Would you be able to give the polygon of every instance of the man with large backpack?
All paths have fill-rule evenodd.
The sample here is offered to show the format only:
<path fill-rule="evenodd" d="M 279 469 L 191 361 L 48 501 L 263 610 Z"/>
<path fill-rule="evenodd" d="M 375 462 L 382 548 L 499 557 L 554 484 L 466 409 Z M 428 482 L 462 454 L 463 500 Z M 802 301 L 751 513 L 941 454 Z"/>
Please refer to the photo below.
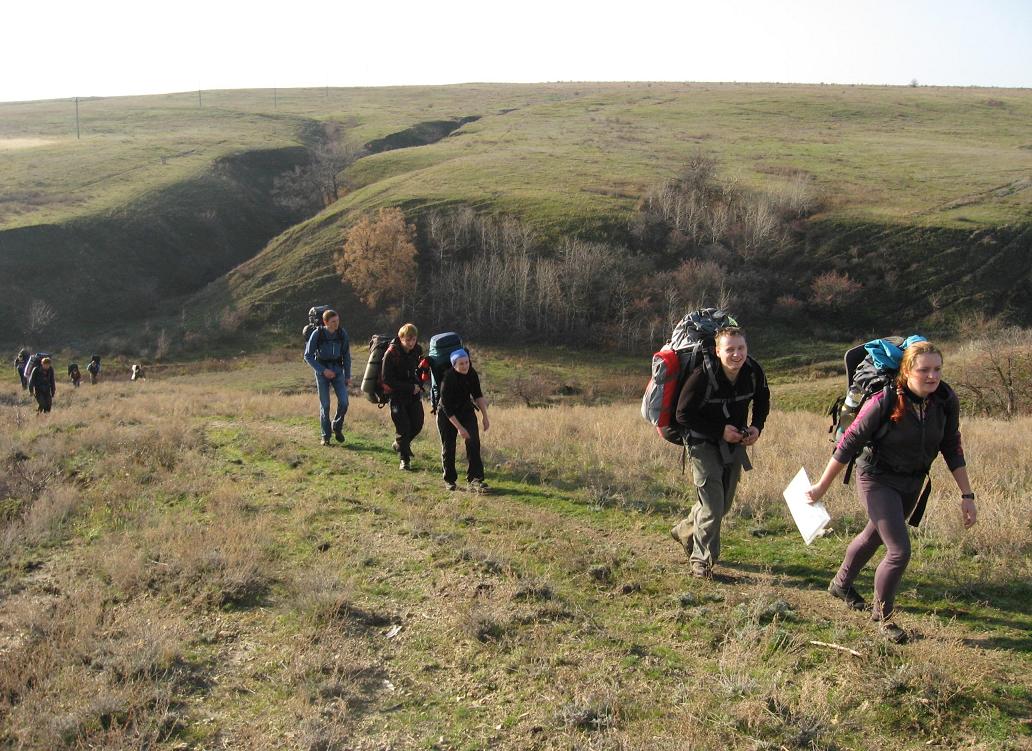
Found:
<path fill-rule="evenodd" d="M 92 355 L 89 363 L 87 366 L 87 370 L 89 374 L 91 385 L 95 385 L 98 381 L 101 370 L 101 358 L 97 355 Z"/>
<path fill-rule="evenodd" d="M 411 443 L 421 432 L 424 422 L 420 368 L 423 352 L 418 342 L 418 330 L 414 324 L 407 323 L 399 329 L 398 334 L 388 347 L 382 361 L 382 382 L 389 401 L 391 416 L 396 432 L 393 447 L 400 457 L 400 470 L 411 470 Z"/>
<path fill-rule="evenodd" d="M 56 394 L 56 380 L 50 357 L 44 355 L 31 370 L 28 379 L 28 392 L 35 397 L 38 405 L 38 413 L 47 413 L 51 411 L 53 399 Z"/>
<path fill-rule="evenodd" d="M 714 336 L 714 354 L 704 354 L 703 362 L 687 375 L 677 399 L 676 422 L 689 457 L 698 500 L 688 515 L 671 530 L 672 535 L 684 548 L 690 559 L 692 575 L 698 578 L 711 578 L 713 564 L 719 559 L 721 522 L 731 506 L 743 467 L 751 468 L 745 448 L 755 444 L 760 436 L 770 409 L 770 392 L 763 369 L 750 357 L 744 331 L 736 326 L 727 326 L 717 330 Z"/>
<path fill-rule="evenodd" d="M 333 309 L 325 309 L 322 314 L 323 325 L 312 331 L 307 341 L 304 358 L 315 373 L 320 403 L 321 445 L 329 446 L 331 430 L 338 442 L 344 442 L 343 423 L 349 405 L 347 388 L 351 380 L 351 357 L 348 335 L 341 326 L 338 314 Z M 329 415 L 331 388 L 337 395 L 337 408 L 331 423 Z"/>

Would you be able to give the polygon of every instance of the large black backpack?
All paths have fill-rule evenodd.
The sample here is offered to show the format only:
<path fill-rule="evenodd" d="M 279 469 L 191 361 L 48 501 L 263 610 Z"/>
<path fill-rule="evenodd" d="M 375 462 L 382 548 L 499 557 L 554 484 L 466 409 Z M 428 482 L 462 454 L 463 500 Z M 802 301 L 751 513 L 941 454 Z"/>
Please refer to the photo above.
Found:
<path fill-rule="evenodd" d="M 32 371 L 42 362 L 43 358 L 51 357 L 48 353 L 42 352 L 37 352 L 29 357 L 23 370 L 23 375 L 26 379 L 31 375 Z"/>
<path fill-rule="evenodd" d="M 715 333 L 722 328 L 739 326 L 737 321 L 725 311 L 715 308 L 705 308 L 687 313 L 675 327 L 669 341 L 653 355 L 652 376 L 643 395 L 641 411 L 644 418 L 656 427 L 660 435 L 669 442 L 680 445 L 684 442 L 686 428 L 676 422 L 676 406 L 681 389 L 690 374 L 701 367 L 707 375 L 707 386 L 703 401 L 711 401 L 717 388 L 716 376 L 719 365 L 715 353 Z M 741 398 L 752 398 L 753 394 L 749 393 Z"/>
<path fill-rule="evenodd" d="M 327 305 L 318 305 L 310 308 L 308 312 L 308 322 L 303 329 L 303 338 L 306 345 L 313 331 L 314 331 L 322 326 L 322 314 L 332 306 Z"/>
<path fill-rule="evenodd" d="M 832 442 L 837 444 L 842 435 L 850 426 L 863 406 L 871 397 L 880 392 L 895 379 L 898 373 L 898 362 L 893 365 L 885 359 L 877 363 L 868 349 L 883 341 L 898 348 L 906 340 L 902 337 L 891 336 L 857 345 L 846 351 L 844 358 L 846 377 L 846 387 L 844 395 L 837 398 L 829 408 L 827 413 L 831 420 L 831 424 L 828 429 Z"/>

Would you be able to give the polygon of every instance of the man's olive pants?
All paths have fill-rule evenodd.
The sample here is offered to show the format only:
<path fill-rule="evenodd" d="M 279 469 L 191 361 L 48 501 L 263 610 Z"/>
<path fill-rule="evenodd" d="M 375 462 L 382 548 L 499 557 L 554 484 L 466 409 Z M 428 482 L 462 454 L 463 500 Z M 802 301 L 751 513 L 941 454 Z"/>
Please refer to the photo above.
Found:
<path fill-rule="evenodd" d="M 725 464 L 718 445 L 704 442 L 689 446 L 689 454 L 694 483 L 698 493 L 698 500 L 691 510 L 688 517 L 694 528 L 691 561 L 711 566 L 719 559 L 721 522 L 731 506 L 742 470 L 742 458 L 745 450 L 741 447 L 734 447 L 730 463 Z"/>

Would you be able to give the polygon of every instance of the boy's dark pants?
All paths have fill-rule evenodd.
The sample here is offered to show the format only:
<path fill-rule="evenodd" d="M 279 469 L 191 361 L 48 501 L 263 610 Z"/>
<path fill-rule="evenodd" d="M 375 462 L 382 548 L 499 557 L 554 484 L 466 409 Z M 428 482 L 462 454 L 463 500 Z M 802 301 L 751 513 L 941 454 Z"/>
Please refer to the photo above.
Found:
<path fill-rule="evenodd" d="M 42 392 L 37 390 L 34 395 L 38 404 L 38 413 L 50 412 L 52 405 L 52 395 L 48 392 Z"/>
<path fill-rule="evenodd" d="M 400 458 L 409 460 L 412 456 L 411 443 L 420 433 L 424 424 L 424 413 L 421 399 L 417 396 L 408 396 L 406 397 L 391 398 L 390 403 L 391 417 L 396 430 L 395 441 Z"/>
<path fill-rule="evenodd" d="M 437 423 L 441 439 L 442 449 L 443 479 L 450 484 L 457 481 L 457 471 L 455 466 L 456 448 L 458 431 L 439 409 L 437 415 Z M 484 470 L 480 452 L 480 443 L 477 417 L 474 411 L 465 416 L 458 416 L 459 421 L 471 436 L 465 443 L 468 462 L 468 469 L 466 475 L 467 481 L 484 479 Z"/>

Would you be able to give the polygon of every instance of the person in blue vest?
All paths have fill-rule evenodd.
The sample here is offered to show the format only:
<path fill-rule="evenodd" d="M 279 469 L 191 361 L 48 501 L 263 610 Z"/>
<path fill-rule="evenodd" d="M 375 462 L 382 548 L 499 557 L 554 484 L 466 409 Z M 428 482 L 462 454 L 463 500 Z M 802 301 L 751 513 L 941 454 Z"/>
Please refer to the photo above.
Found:
<path fill-rule="evenodd" d="M 320 403 L 321 445 L 329 446 L 331 431 L 338 442 L 344 442 L 343 425 L 348 406 L 348 387 L 351 381 L 351 358 L 349 341 L 346 331 L 342 328 L 338 314 L 331 308 L 322 313 L 323 325 L 312 332 L 306 346 L 304 360 L 314 369 Z M 331 388 L 337 395 L 337 408 L 331 423 L 329 415 Z"/>

